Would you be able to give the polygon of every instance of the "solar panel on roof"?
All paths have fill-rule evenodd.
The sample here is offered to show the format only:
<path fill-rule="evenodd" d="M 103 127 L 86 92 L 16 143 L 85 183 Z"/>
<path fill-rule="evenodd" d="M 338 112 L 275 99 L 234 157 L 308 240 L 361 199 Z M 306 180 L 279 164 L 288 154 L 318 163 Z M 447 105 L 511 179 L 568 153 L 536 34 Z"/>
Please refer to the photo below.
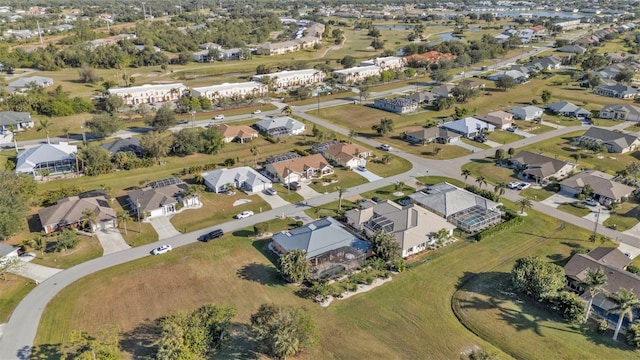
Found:
<path fill-rule="evenodd" d="M 155 181 L 148 184 L 148 186 L 154 189 L 156 189 L 172 185 L 177 185 L 182 183 L 184 182 L 180 179 L 176 177 L 171 177 L 173 178 L 168 178 Z"/>
<path fill-rule="evenodd" d="M 267 158 L 265 162 L 266 164 L 270 164 L 293 159 L 301 157 L 302 156 L 297 153 L 293 152 L 290 152 L 286 153 L 273 156 Z"/>

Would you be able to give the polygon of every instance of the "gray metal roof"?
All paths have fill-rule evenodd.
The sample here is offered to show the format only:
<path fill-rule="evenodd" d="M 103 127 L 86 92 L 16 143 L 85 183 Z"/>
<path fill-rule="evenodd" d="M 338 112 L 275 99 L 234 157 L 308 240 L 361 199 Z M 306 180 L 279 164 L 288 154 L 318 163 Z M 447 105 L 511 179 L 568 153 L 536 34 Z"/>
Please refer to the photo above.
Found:
<path fill-rule="evenodd" d="M 229 169 L 225 168 L 216 170 L 202 174 L 203 177 L 207 186 L 218 188 L 231 183 L 237 186 L 244 183 L 249 184 L 252 188 L 258 185 L 267 183 L 270 184 L 271 182 L 268 178 L 249 167 L 241 167 Z"/>
<path fill-rule="evenodd" d="M 495 126 L 486 122 L 473 117 L 468 117 L 466 118 L 443 124 L 442 127 L 458 133 L 464 134 L 468 134 L 477 132 L 481 129 L 486 129 L 492 132 L 495 128 Z"/>
<path fill-rule="evenodd" d="M 36 85 L 41 87 L 48 86 L 53 84 L 53 79 L 48 77 L 36 76 L 20 78 L 8 84 L 9 87 L 18 88 L 23 88 L 28 87 L 32 82 Z"/>
<path fill-rule="evenodd" d="M 285 128 L 289 131 L 299 130 L 304 128 L 304 124 L 299 122 L 294 119 L 287 116 L 283 116 L 281 117 L 270 117 L 264 118 L 255 124 L 261 131 L 266 131 L 270 129 L 279 128 L 281 127 Z"/>
<path fill-rule="evenodd" d="M 44 144 L 24 150 L 17 154 L 16 172 L 31 173 L 37 164 L 52 161 L 58 161 L 73 158 L 73 154 L 77 152 L 77 146 L 64 143 L 58 144 Z"/>
<path fill-rule="evenodd" d="M 130 151 L 138 154 L 142 154 L 142 149 L 139 138 L 132 137 L 130 138 L 120 139 L 115 141 L 102 144 L 102 148 L 108 150 L 112 155 L 121 152 L 126 152 Z"/>
<path fill-rule="evenodd" d="M 5 244 L 1 244 L 0 242 L 0 258 L 1 258 L 11 253 L 17 249 L 13 246 Z"/>
<path fill-rule="evenodd" d="M 445 182 L 444 182 L 427 187 L 426 191 L 421 191 L 408 195 L 415 203 L 446 218 L 458 212 L 474 206 L 479 206 L 487 209 L 494 210 L 499 204 L 497 203 Z"/>
<path fill-rule="evenodd" d="M 5 111 L 0 113 L 0 125 L 5 126 L 14 125 L 27 122 L 33 122 L 30 113 L 26 112 L 21 112 Z"/>

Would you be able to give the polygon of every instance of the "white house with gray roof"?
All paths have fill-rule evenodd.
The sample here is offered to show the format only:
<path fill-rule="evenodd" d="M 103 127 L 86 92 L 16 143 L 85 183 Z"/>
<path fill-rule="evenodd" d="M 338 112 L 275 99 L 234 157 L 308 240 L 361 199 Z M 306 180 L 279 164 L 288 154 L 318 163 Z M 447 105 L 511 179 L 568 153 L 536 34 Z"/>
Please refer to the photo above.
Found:
<path fill-rule="evenodd" d="M 0 264 L 3 264 L 10 260 L 10 259 L 18 257 L 18 255 L 19 247 L 15 247 L 11 245 L 5 244 L 0 243 Z"/>
<path fill-rule="evenodd" d="M 521 169 L 520 173 L 523 176 L 534 180 L 537 182 L 544 182 L 552 177 L 559 179 L 566 177 L 577 169 L 577 164 L 557 159 L 528 151 L 520 151 L 509 160 L 512 166 L 512 167 Z"/>
<path fill-rule="evenodd" d="M 34 126 L 34 122 L 29 112 L 21 112 L 5 111 L 0 113 L 0 135 L 3 135 L 9 133 L 11 128 L 14 131 L 20 131 L 35 127 Z"/>
<path fill-rule="evenodd" d="M 263 191 L 272 187 L 272 181 L 252 168 L 244 166 L 246 167 L 216 169 L 216 170 L 202 174 L 205 186 L 210 190 L 216 193 L 220 193 L 226 191 L 230 183 L 236 188 L 245 190 L 251 192 L 256 192 Z"/>
<path fill-rule="evenodd" d="M 418 103 L 412 99 L 407 97 L 398 97 L 390 99 L 383 98 L 375 99 L 373 106 L 379 109 L 399 114 L 404 114 L 416 111 L 418 107 Z"/>
<path fill-rule="evenodd" d="M 588 185 L 592 190 L 591 196 L 602 204 L 607 206 L 614 202 L 621 202 L 624 198 L 628 198 L 634 190 L 634 188 L 617 182 L 613 180 L 614 176 L 609 174 L 594 170 L 587 170 L 560 182 L 561 190 L 575 195 L 581 193 L 584 187 Z"/>
<path fill-rule="evenodd" d="M 520 107 L 515 107 L 507 111 L 509 113 L 513 115 L 515 119 L 521 120 L 525 120 L 529 121 L 541 118 L 544 112 L 544 110 L 538 107 L 534 106 L 518 106 Z"/>
<path fill-rule="evenodd" d="M 52 175 L 75 172 L 77 168 L 75 157 L 77 150 L 77 146 L 69 144 L 65 142 L 61 142 L 56 144 L 43 144 L 18 152 L 15 173 L 23 173 L 35 176 L 42 176 L 46 170 L 47 174 Z"/>
<path fill-rule="evenodd" d="M 492 132 L 495 130 L 495 126 L 484 121 L 478 119 L 474 117 L 466 117 L 466 118 L 446 123 L 441 126 L 445 129 L 460 134 L 467 137 L 472 137 L 477 135 L 483 132 Z"/>
<path fill-rule="evenodd" d="M 296 135 L 302 134 L 306 129 L 304 124 L 288 116 L 281 116 L 279 117 L 265 117 L 254 125 L 256 129 L 266 135 L 276 137 Z"/>
<path fill-rule="evenodd" d="M 563 116 L 579 118 L 586 118 L 591 116 L 591 112 L 585 109 L 566 101 L 556 102 L 547 104 L 547 110 L 555 114 Z"/>
<path fill-rule="evenodd" d="M 625 121 L 640 121 L 640 107 L 635 106 L 630 104 L 608 104 L 603 107 L 600 111 L 598 117 L 605 119 L 611 119 Z"/>
<path fill-rule="evenodd" d="M 617 84 L 613 85 L 600 85 L 595 88 L 594 92 L 599 95 L 604 96 L 615 98 L 628 99 L 633 99 L 637 97 L 639 93 L 637 89 L 631 86 L 624 84 Z"/>
<path fill-rule="evenodd" d="M 591 144 L 601 144 L 605 146 L 610 153 L 624 153 L 636 150 L 640 145 L 640 139 L 636 136 L 630 134 L 626 134 L 619 131 L 614 131 L 602 128 L 594 127 L 590 127 L 585 134 L 575 139 L 573 144 L 578 145 L 586 143 Z"/>
<path fill-rule="evenodd" d="M 54 84 L 54 80 L 52 78 L 39 76 L 32 76 L 30 77 L 23 77 L 16 80 L 8 84 L 9 88 L 19 89 L 23 89 L 27 88 L 31 86 L 46 87 L 50 86 Z"/>
<path fill-rule="evenodd" d="M 120 96 L 124 101 L 125 105 L 130 105 L 151 104 L 179 100 L 188 89 L 183 83 L 172 83 L 170 84 L 147 84 L 139 86 L 123 88 L 112 88 L 108 90 L 110 96 Z"/>

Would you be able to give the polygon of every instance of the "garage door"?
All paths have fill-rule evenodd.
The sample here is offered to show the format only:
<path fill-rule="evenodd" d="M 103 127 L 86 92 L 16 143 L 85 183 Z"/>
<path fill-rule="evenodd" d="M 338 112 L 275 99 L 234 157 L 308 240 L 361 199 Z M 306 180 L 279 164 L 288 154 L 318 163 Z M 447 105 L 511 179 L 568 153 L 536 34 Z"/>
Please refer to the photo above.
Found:
<path fill-rule="evenodd" d="M 107 230 L 114 227 L 114 221 L 110 220 L 108 221 L 101 221 L 100 224 L 100 229 L 103 230 Z"/>

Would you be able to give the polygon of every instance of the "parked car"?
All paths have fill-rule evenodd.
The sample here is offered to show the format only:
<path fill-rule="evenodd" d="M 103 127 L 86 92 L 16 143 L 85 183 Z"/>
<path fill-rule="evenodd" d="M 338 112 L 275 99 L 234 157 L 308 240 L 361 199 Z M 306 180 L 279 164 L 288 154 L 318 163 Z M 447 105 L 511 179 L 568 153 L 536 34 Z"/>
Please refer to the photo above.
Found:
<path fill-rule="evenodd" d="M 224 232 L 220 229 L 216 229 L 212 231 L 203 235 L 201 238 L 202 241 L 207 242 L 214 239 L 222 237 L 224 234 Z"/>
<path fill-rule="evenodd" d="M 523 190 L 528 188 L 532 185 L 530 183 L 522 182 L 518 187 L 519 190 Z"/>
<path fill-rule="evenodd" d="M 266 190 L 265 188 L 265 193 L 269 195 L 275 195 L 277 194 L 277 190 L 273 188 L 267 188 Z"/>
<path fill-rule="evenodd" d="M 301 185 L 297 182 L 292 182 L 288 184 L 288 189 L 290 190 L 297 191 L 301 189 Z"/>
<path fill-rule="evenodd" d="M 362 165 L 358 165 L 360 166 L 357 166 L 357 170 L 362 171 L 363 171 L 363 172 L 367 170 L 366 166 Z"/>
<path fill-rule="evenodd" d="M 153 255 L 158 255 L 166 253 L 172 250 L 172 246 L 168 244 L 164 245 L 152 250 L 151 253 Z"/>
<path fill-rule="evenodd" d="M 598 205 L 598 203 L 595 199 L 591 198 L 586 198 L 584 202 L 585 202 L 585 204 L 590 206 L 594 206 Z"/>
<path fill-rule="evenodd" d="M 486 136 L 482 135 L 477 135 L 473 137 L 473 140 L 477 142 L 482 143 L 486 142 L 487 140 Z"/>
<path fill-rule="evenodd" d="M 387 151 L 391 151 L 392 149 L 392 147 L 386 144 L 381 144 L 379 148 L 382 150 Z"/>
<path fill-rule="evenodd" d="M 188 124 L 189 122 L 189 120 L 187 119 L 183 119 L 179 121 L 179 124 L 184 125 L 184 124 Z"/>
<path fill-rule="evenodd" d="M 254 215 L 254 212 L 252 211 L 245 211 L 241 213 L 236 215 L 235 218 L 237 219 L 241 219 L 249 217 Z"/>
<path fill-rule="evenodd" d="M 384 201 L 381 198 L 377 197 L 373 197 L 370 199 L 374 202 L 378 203 Z"/>
<path fill-rule="evenodd" d="M 261 112 L 261 110 L 257 109 L 259 110 L 256 110 L 252 113 L 255 114 L 260 114 Z"/>
<path fill-rule="evenodd" d="M 516 189 L 520 186 L 520 182 L 517 182 L 513 181 L 515 182 L 511 182 L 507 185 L 508 187 L 508 188 L 512 189 Z"/>
<path fill-rule="evenodd" d="M 224 115 L 220 114 L 218 115 L 217 115 L 212 119 L 217 120 L 222 120 L 226 117 Z"/>
<path fill-rule="evenodd" d="M 515 132 L 516 130 L 516 128 L 514 127 L 510 127 L 506 129 L 508 132 Z"/>

